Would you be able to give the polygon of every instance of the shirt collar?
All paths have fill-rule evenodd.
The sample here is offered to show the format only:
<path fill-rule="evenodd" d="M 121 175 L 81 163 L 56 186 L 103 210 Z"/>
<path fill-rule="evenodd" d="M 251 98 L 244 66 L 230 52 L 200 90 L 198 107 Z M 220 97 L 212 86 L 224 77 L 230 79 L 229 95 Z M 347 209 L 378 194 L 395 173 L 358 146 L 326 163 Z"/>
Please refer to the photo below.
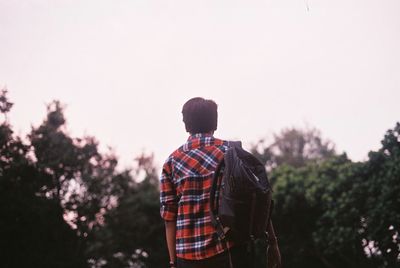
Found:
<path fill-rule="evenodd" d="M 193 134 L 189 136 L 188 141 L 192 141 L 192 140 L 204 137 L 213 137 L 213 134 L 207 133 L 195 133 L 197 134 Z"/>

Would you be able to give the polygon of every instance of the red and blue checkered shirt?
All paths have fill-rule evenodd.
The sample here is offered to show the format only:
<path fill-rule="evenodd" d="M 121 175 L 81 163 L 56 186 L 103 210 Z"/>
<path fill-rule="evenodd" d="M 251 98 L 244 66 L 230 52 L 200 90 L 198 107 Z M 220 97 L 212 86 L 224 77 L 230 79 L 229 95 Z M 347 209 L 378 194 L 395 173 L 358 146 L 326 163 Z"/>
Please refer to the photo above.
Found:
<path fill-rule="evenodd" d="M 210 214 L 210 191 L 215 170 L 220 161 L 222 161 L 225 152 L 228 148 L 228 142 L 214 138 L 211 134 L 197 134 L 191 135 L 186 143 L 171 154 L 164 164 L 160 180 L 160 209 L 161 217 L 166 221 L 176 221 L 176 254 L 178 258 L 193 260 L 208 258 L 222 252 L 233 245 L 231 241 L 227 243 L 219 239 L 215 229 L 211 223 Z"/>

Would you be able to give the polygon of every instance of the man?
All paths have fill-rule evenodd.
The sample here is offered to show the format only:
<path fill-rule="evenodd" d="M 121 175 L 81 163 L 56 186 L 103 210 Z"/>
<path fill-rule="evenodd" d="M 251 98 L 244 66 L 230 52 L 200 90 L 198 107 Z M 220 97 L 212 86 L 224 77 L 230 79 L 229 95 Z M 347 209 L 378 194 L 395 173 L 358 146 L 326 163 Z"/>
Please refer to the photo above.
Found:
<path fill-rule="evenodd" d="M 232 262 L 233 268 L 247 268 L 250 261 L 246 246 L 236 244 L 232 241 L 220 241 L 210 218 L 210 191 L 214 172 L 219 162 L 223 160 L 224 154 L 228 148 L 228 142 L 214 137 L 214 132 L 217 128 L 217 105 L 214 101 L 201 98 L 193 98 L 185 103 L 182 110 L 183 120 L 186 130 L 190 135 L 186 143 L 172 153 L 164 163 L 160 181 L 160 193 L 161 217 L 165 220 L 166 237 L 170 260 L 170 267 L 187 268 L 228 268 Z M 268 267 L 280 267 L 280 255 L 272 224 L 268 224 L 269 242 Z"/>

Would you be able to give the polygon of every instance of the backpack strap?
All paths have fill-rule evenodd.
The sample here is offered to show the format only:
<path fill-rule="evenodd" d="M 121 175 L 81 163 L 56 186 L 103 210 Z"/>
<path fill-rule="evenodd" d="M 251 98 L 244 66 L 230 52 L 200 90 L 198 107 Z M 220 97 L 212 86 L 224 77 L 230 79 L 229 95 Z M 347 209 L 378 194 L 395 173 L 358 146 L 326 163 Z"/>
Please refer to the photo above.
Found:
<path fill-rule="evenodd" d="M 221 184 L 219 182 L 221 171 L 225 166 L 225 163 L 223 158 L 222 160 L 218 165 L 214 173 L 211 190 L 210 191 L 210 215 L 211 221 L 213 225 L 216 229 L 218 236 L 222 239 L 224 239 L 226 234 L 229 229 L 224 230 L 224 229 L 221 224 L 217 215 L 216 214 L 218 213 L 217 208 L 218 208 L 218 204 L 216 204 L 217 200 L 215 200 L 216 191 L 220 189 Z M 233 148 L 231 147 L 242 148 L 242 145 L 241 141 L 228 141 L 228 147 Z"/>
<path fill-rule="evenodd" d="M 222 168 L 225 166 L 224 159 L 218 164 L 218 165 L 214 174 L 213 179 L 212 186 L 210 192 L 210 215 L 211 221 L 216 230 L 218 236 L 221 240 L 225 246 L 228 253 L 229 267 L 229 268 L 233 268 L 232 256 L 231 255 L 230 249 L 228 245 L 228 242 L 225 235 L 228 230 L 224 230 L 221 223 L 220 222 L 218 216 L 214 213 L 216 209 L 215 200 L 215 196 L 217 188 L 220 189 L 220 184 L 218 184 L 218 182 L 221 172 Z"/>
<path fill-rule="evenodd" d="M 229 147 L 233 147 L 242 148 L 242 142 L 240 141 L 228 141 L 228 145 Z"/>
<path fill-rule="evenodd" d="M 221 172 L 222 169 L 224 165 L 224 160 L 222 160 L 218 165 L 214 173 L 212 185 L 210 192 L 210 215 L 211 221 L 213 225 L 216 229 L 217 233 L 220 238 L 224 238 L 225 237 L 225 233 L 219 221 L 219 219 L 215 213 L 216 209 L 217 209 L 215 197 L 217 189 L 217 187 L 219 191 L 220 185 L 218 182 Z"/>

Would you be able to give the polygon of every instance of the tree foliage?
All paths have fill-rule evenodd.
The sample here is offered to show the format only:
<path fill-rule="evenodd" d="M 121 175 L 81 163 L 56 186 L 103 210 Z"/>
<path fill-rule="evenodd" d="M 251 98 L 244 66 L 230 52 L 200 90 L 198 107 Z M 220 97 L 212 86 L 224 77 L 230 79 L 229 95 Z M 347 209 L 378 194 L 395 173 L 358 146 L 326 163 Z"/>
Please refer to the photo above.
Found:
<path fill-rule="evenodd" d="M 398 196 L 400 177 L 399 169 L 400 165 L 399 122 L 394 129 L 388 131 L 382 142 L 382 148 L 375 152 L 370 152 L 368 162 L 353 162 L 347 158 L 346 154 L 337 155 L 318 162 L 312 161 L 306 162 L 304 166 L 300 167 L 284 164 L 273 170 L 271 176 L 274 186 L 274 197 L 276 205 L 274 216 L 275 225 L 281 238 L 282 255 L 287 267 L 395 267 L 399 265 L 400 250 L 399 235 L 399 212 L 400 204 Z"/>
<path fill-rule="evenodd" d="M 14 105 L 8 99 L 6 89 L 0 92 L 0 112 L 5 116 L 0 125 L 0 253 L 3 266 L 9 268 L 31 267 L 72 268 L 87 268 L 164 267 L 167 262 L 167 253 L 164 236 L 164 227 L 159 212 L 158 172 L 152 155 L 139 155 L 132 168 L 118 170 L 118 159 L 112 150 L 100 153 L 98 141 L 92 136 L 72 137 L 67 130 L 67 121 L 64 115 L 64 106 L 58 101 L 54 101 L 47 106 L 47 115 L 39 126 L 33 127 L 27 137 L 20 137 L 14 133 L 6 115 Z M 399 267 L 400 245 L 400 122 L 385 133 L 380 150 L 370 152 L 368 160 L 363 162 L 352 162 L 345 153 L 337 154 L 332 142 L 322 139 L 318 130 L 288 128 L 275 136 L 270 145 L 262 140 L 251 149 L 265 164 L 269 171 L 274 191 L 275 208 L 273 218 L 283 258 L 284 267 L 324 267 L 328 268 L 379 267 Z M 265 241 L 258 241 L 256 263 L 265 265 Z"/>
<path fill-rule="evenodd" d="M 37 162 L 32 160 L 31 153 L 32 147 L 23 143 L 20 138 L 14 136 L 11 127 L 6 120 L 0 127 L 0 238 L 0 253 L 3 267 L 85 267 L 86 263 L 83 252 L 78 250 L 81 240 L 63 219 L 63 210 L 59 203 L 52 199 L 46 197 L 46 185 L 52 185 L 52 176 L 38 168 Z M 8 102 L 4 91 L 1 101 Z M 3 103 L 0 106 L 4 107 Z"/>
<path fill-rule="evenodd" d="M 311 161 L 318 161 L 326 159 L 336 154 L 334 145 L 331 141 L 322 139 L 320 132 L 316 129 L 301 129 L 292 127 L 294 128 L 285 128 L 278 134 L 273 134 L 273 141 L 268 145 L 265 139 L 259 140 L 253 147 L 252 145 L 251 152 L 259 158 L 266 166 L 269 171 L 283 164 L 286 164 L 295 167 L 300 167 Z"/>
<path fill-rule="evenodd" d="M 369 159 L 365 164 L 363 172 L 362 188 L 364 193 L 362 197 L 363 227 L 361 230 L 363 233 L 363 243 L 368 247 L 368 253 L 378 260 L 381 267 L 392 267 L 399 266 L 400 256 L 400 183 L 400 123 L 397 123 L 395 127 L 387 131 L 381 143 L 382 147 L 377 152 L 371 151 L 369 154 Z"/>
<path fill-rule="evenodd" d="M 38 127 L 33 127 L 25 142 L 15 136 L 8 122 L 4 121 L 0 127 L 0 209 L 1 255 L 7 267 L 127 267 L 157 267 L 161 261 L 166 263 L 166 254 L 162 222 L 159 216 L 158 193 L 158 176 L 152 158 L 144 155 L 137 157 L 137 169 L 117 170 L 118 159 L 113 152 L 101 153 L 98 148 L 98 143 L 94 137 L 73 138 L 67 132 L 66 122 L 63 105 L 58 100 L 47 105 L 47 117 Z M 0 106 L 3 113 L 8 112 L 12 105 L 8 100 L 6 91 L 2 91 Z M 144 180 L 139 183 L 136 179 L 138 172 L 144 173 Z"/>
<path fill-rule="evenodd" d="M 104 224 L 98 228 L 91 238 L 93 242 L 88 250 L 91 256 L 91 261 L 94 267 L 136 267 L 161 267 L 168 262 L 167 257 L 167 250 L 165 244 L 163 223 L 160 218 L 159 209 L 158 175 L 154 165 L 152 156 L 141 155 L 136 160 L 139 168 L 134 172 L 139 173 L 144 172 L 145 176 L 141 182 L 134 181 L 127 172 L 119 175 L 113 182 L 115 189 L 116 204 L 117 205 L 108 211 L 104 218 Z"/>

